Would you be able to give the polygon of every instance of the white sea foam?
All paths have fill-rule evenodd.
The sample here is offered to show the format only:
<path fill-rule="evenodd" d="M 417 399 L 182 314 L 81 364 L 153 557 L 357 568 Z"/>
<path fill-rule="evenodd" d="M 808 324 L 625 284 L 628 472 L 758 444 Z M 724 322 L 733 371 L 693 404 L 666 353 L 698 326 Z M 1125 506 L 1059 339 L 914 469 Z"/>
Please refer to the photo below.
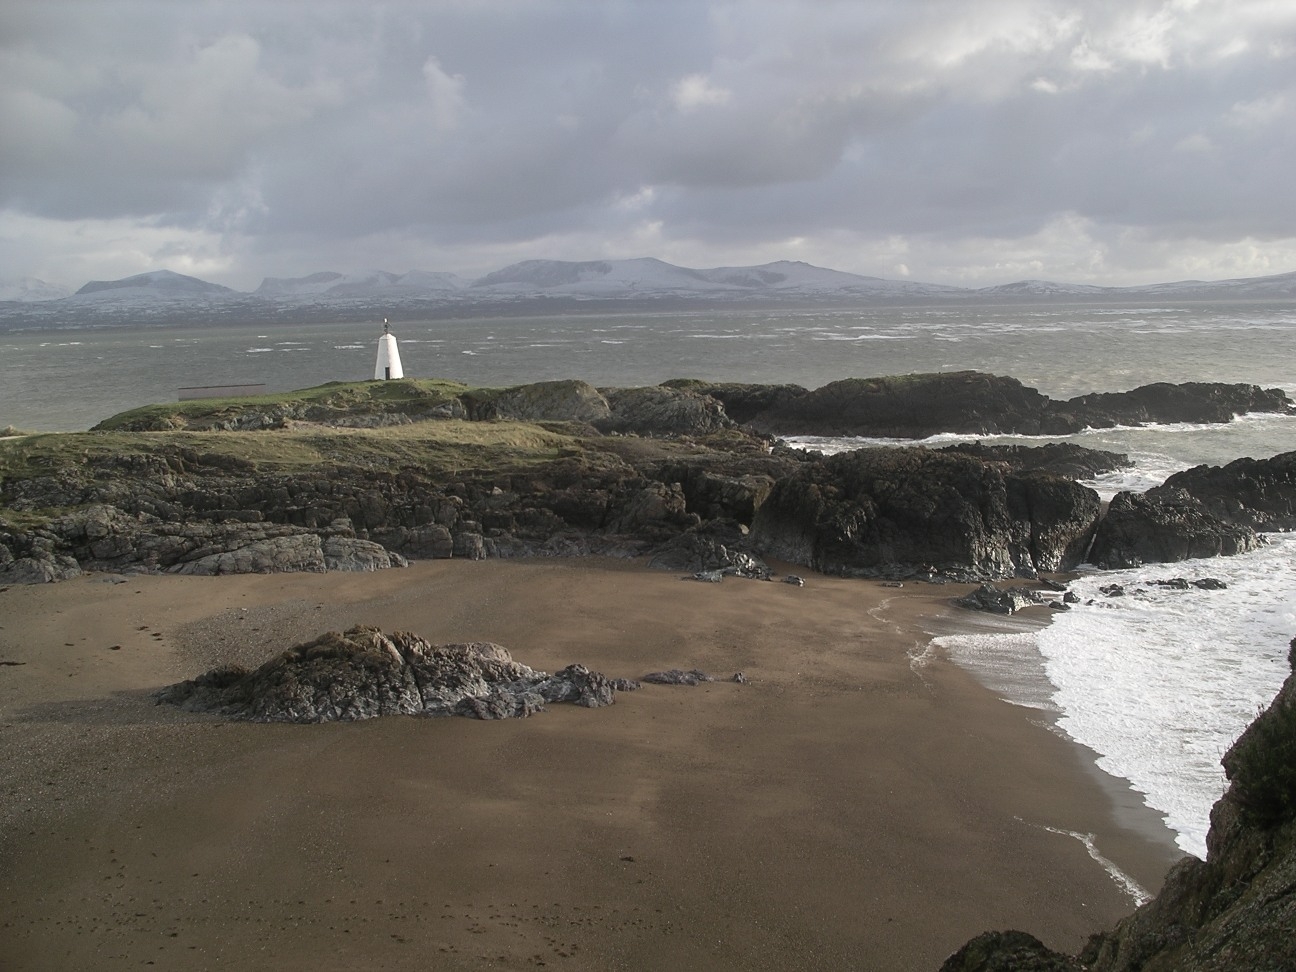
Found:
<path fill-rule="evenodd" d="M 1296 632 L 1296 535 L 1272 535 L 1267 546 L 1251 554 L 1084 575 L 1071 585 L 1084 602 L 1057 618 L 1036 636 L 1048 678 L 1058 688 L 1053 699 L 1063 713 L 1059 725 L 1072 737 L 1102 754 L 1099 764 L 1106 772 L 1129 780 L 1152 807 L 1162 812 L 1183 850 L 1204 857 L 1210 807 L 1222 793 L 1225 781 L 1219 760 L 1232 741 L 1274 695 L 1287 673 L 1287 644 Z M 1227 582 L 1226 591 L 1176 590 L 1150 585 L 1149 581 L 1178 577 L 1195 579 L 1207 576 Z M 1097 588 L 1118 583 L 1131 593 L 1123 597 L 1105 597 Z"/>
<path fill-rule="evenodd" d="M 1099 768 L 1130 783 L 1148 805 L 1161 813 L 1182 851 L 1204 857 L 1210 810 L 1227 783 L 1219 760 L 1235 738 L 1274 695 L 1287 674 L 1287 645 L 1296 631 L 1296 535 L 1270 535 L 1270 544 L 1253 554 L 1152 566 L 1127 571 L 1086 573 L 1070 585 L 1083 601 L 1038 631 L 951 635 L 933 639 L 948 657 L 1009 702 L 1059 713 L 1058 728 L 1099 754 Z M 1229 586 L 1224 590 L 1174 590 L 1149 583 L 1177 577 L 1221 579 Z M 1110 584 L 1122 585 L 1129 594 L 1108 598 L 1097 589 Z"/>

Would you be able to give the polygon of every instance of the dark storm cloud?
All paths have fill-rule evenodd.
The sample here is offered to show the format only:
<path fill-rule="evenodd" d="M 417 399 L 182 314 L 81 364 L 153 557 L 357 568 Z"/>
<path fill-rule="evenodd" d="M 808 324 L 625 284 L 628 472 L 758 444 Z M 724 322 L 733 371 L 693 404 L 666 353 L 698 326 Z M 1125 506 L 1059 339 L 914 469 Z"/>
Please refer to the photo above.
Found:
<path fill-rule="evenodd" d="M 0 6 L 0 251 L 5 276 L 49 269 L 57 260 L 119 274 L 154 259 L 245 286 L 274 274 L 390 263 L 397 269 L 485 269 L 516 258 L 656 255 L 700 265 L 795 256 L 859 272 L 995 282 L 1023 267 L 1064 278 L 1174 268 L 1162 241 L 1180 239 L 1183 264 L 1214 259 L 1222 274 L 1296 256 L 1296 192 L 1287 173 L 1296 154 L 1296 11 L 1257 0 L 1138 0 L 1125 4 L 1023 0 L 713 3 L 653 0 L 494 0 L 411 3 L 18 2 Z"/>

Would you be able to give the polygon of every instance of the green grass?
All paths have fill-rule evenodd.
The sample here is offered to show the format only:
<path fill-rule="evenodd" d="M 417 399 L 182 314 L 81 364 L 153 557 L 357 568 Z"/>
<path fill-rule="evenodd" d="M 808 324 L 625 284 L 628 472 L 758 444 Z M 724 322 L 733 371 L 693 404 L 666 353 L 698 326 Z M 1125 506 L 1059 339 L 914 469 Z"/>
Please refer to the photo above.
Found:
<path fill-rule="evenodd" d="M 245 412 L 284 406 L 311 406 L 323 413 L 343 413 L 366 414 L 427 409 L 446 402 L 468 390 L 467 386 L 454 382 L 430 379 L 401 379 L 388 381 L 334 382 L 312 388 L 247 397 L 198 399 L 188 401 L 147 405 L 114 415 L 95 426 L 93 431 L 136 430 L 161 431 L 191 427 L 211 426 L 236 417 Z"/>
<path fill-rule="evenodd" d="M 326 464 L 370 470 L 418 469 L 427 472 L 512 468 L 547 461 L 582 449 L 578 439 L 525 422 L 436 420 L 374 429 L 356 429 L 307 426 L 278 430 L 235 433 L 198 431 L 45 433 L 0 442 L 0 479 L 22 479 L 73 472 L 101 462 L 131 456 L 179 456 L 188 451 L 204 458 L 204 465 L 213 457 L 231 458 L 260 471 L 290 473 Z"/>

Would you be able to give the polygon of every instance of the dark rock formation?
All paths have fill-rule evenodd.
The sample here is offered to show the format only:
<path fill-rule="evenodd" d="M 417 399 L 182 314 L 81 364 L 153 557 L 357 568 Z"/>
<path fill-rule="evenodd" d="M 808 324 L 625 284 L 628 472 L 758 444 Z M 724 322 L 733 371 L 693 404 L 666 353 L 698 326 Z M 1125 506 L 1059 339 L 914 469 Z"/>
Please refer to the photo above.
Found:
<path fill-rule="evenodd" d="M 837 455 L 804 466 L 798 474 L 780 481 L 759 511 L 752 527 L 753 546 L 767 556 L 846 576 L 887 576 L 914 566 L 955 576 L 999 577 L 1065 569 L 1080 562 L 1099 515 L 1099 499 L 1095 492 L 1072 482 L 1046 476 L 1013 474 L 1002 466 L 959 455 L 918 449 L 871 449 Z"/>
<path fill-rule="evenodd" d="M 966 595 L 954 600 L 954 604 L 968 609 L 1010 615 L 1026 607 L 1053 603 L 1057 598 L 1036 590 L 1023 587 L 1002 588 L 992 584 L 984 583 Z"/>
<path fill-rule="evenodd" d="M 649 568 L 676 571 L 688 571 L 696 574 L 713 572 L 721 576 L 736 576 L 764 580 L 770 579 L 774 572 L 758 558 L 738 547 L 741 537 L 727 544 L 717 537 L 695 532 L 689 532 L 680 535 L 654 552 L 648 564 Z"/>
<path fill-rule="evenodd" d="M 1153 384 L 1125 392 L 1093 394 L 1058 403 L 1014 379 L 967 371 L 838 381 L 799 396 L 789 391 L 770 396 L 768 406 L 745 419 L 756 429 L 783 435 L 875 436 L 923 438 L 940 432 L 1042 434 L 1069 434 L 1088 428 L 1175 422 L 1225 422 L 1248 412 L 1292 413 L 1293 404 L 1280 389 L 1262 389 L 1253 385 L 1213 383 Z M 761 398 L 751 389 L 730 395 L 736 402 L 755 403 Z M 724 386 L 704 386 L 723 401 L 726 397 Z"/>
<path fill-rule="evenodd" d="M 921 438 L 940 432 L 981 433 L 1011 432 L 1038 433 L 1041 416 L 1049 400 L 1038 391 L 1023 386 L 1019 380 L 967 371 L 963 372 L 839 380 L 797 397 L 789 396 L 749 420 L 756 429 L 782 435 L 811 434 L 834 436 L 873 436 Z"/>
<path fill-rule="evenodd" d="M 1083 967 L 1073 959 L 1050 950 L 1032 935 L 1012 930 L 1003 932 L 985 932 L 967 943 L 941 966 L 940 972 L 1083 972 Z"/>
<path fill-rule="evenodd" d="M 32 526 L 0 530 L 0 577 L 13 581 L 51 581 L 85 570 L 150 570 L 201 573 L 290 570 L 368 570 L 402 565 L 407 558 L 640 555 L 686 533 L 715 537 L 727 552 L 696 551 L 671 569 L 701 571 L 733 567 L 732 553 L 759 553 L 833 573 L 896 577 L 929 575 L 981 579 L 1067 568 L 1084 559 L 1098 514 L 1097 496 L 1069 480 L 1119 466 L 1120 457 L 1053 443 L 1038 449 L 968 445 L 932 453 L 898 450 L 826 457 L 776 446 L 751 429 L 737 429 L 728 412 L 778 431 L 923 435 L 933 431 L 1037 431 L 1049 400 L 1012 379 L 964 372 L 835 382 L 813 392 L 790 385 L 744 385 L 682 381 L 651 388 L 598 390 L 581 381 L 545 382 L 500 390 L 410 386 L 391 398 L 343 384 L 279 405 L 216 403 L 210 412 L 176 412 L 193 432 L 144 439 L 113 430 L 123 445 L 104 448 L 92 440 L 3 467 L 0 503 Z M 1115 502 L 1097 555 L 1112 565 L 1249 550 L 1248 531 L 1296 523 L 1293 457 L 1189 471 L 1145 499 Z M 1162 419 L 1165 408 L 1202 400 L 1219 416 L 1236 407 L 1286 408 L 1286 399 L 1248 386 L 1200 386 L 1179 392 L 1125 393 L 1141 415 Z M 338 439 L 290 426 L 299 420 L 336 425 L 428 421 L 426 437 Z M 285 442 L 311 458 L 281 465 L 211 429 L 282 428 Z M 455 426 L 442 444 L 434 417 L 548 423 L 480 434 Z M 1200 509 L 1189 516 L 1178 489 L 1195 496 Z M 1101 405 L 1110 415 L 1120 397 L 1104 396 Z"/>
<path fill-rule="evenodd" d="M 1173 475 L 1161 486 L 1149 491 L 1153 496 L 1180 489 L 1192 496 L 1211 514 L 1224 521 L 1249 527 L 1258 531 L 1287 531 L 1296 529 L 1296 453 L 1284 453 L 1267 459 L 1241 458 L 1222 467 L 1202 465 Z"/>
<path fill-rule="evenodd" d="M 521 421 L 558 421 L 591 423 L 608 419 L 612 413 L 608 402 L 597 389 L 585 382 L 576 380 L 558 380 L 517 386 L 499 391 L 472 391 L 459 396 L 466 417 L 475 420 L 507 419 Z"/>
<path fill-rule="evenodd" d="M 1088 394 L 1050 405 L 1041 424 L 1041 431 L 1046 434 L 1068 434 L 1088 428 L 1108 428 L 1119 425 L 1135 426 L 1153 423 L 1226 423 L 1238 415 L 1256 412 L 1291 413 L 1292 403 L 1280 389 L 1262 389 L 1257 385 L 1195 382 L 1175 384 L 1161 382 L 1139 387 L 1127 392 Z"/>
<path fill-rule="evenodd" d="M 658 386 L 654 387 L 601 390 L 611 410 L 610 416 L 594 423 L 600 431 L 640 435 L 703 435 L 730 427 L 732 423 L 720 402 L 709 396 L 686 390 Z"/>
<path fill-rule="evenodd" d="M 1212 809 L 1206 862 L 1187 856 L 1169 872 L 1160 894 L 1109 931 L 1094 936 L 1076 959 L 1049 951 L 1021 932 L 982 934 L 944 963 L 941 972 L 974 972 L 1016 968 L 1094 972 L 1285 972 L 1296 969 L 1296 671 L 1292 672 L 1272 702 L 1222 757 L 1230 787 Z M 1296 669 L 1296 640 L 1288 657 Z"/>
<path fill-rule="evenodd" d="M 590 708 L 614 703 L 614 686 L 605 676 L 575 664 L 551 676 L 513 661 L 506 649 L 492 643 L 433 645 L 412 634 L 401 631 L 388 635 L 373 626 L 357 626 L 344 633 L 332 632 L 295 647 L 251 672 L 237 665 L 220 668 L 157 692 L 155 701 L 197 712 L 209 712 L 245 721 L 311 723 L 360 720 L 385 715 L 460 715 L 486 719 L 524 717 L 543 710 L 546 703 L 567 702 Z"/>
<path fill-rule="evenodd" d="M 730 419 L 739 424 L 748 424 L 763 413 L 775 413 L 784 408 L 792 401 L 807 395 L 807 389 L 798 385 L 786 384 L 775 385 L 731 383 L 710 383 L 692 379 L 675 379 L 663 383 L 663 387 L 685 390 L 712 397 L 721 403 Z"/>
<path fill-rule="evenodd" d="M 1252 529 L 1222 520 L 1211 513 L 1197 500 L 1183 490 L 1164 489 L 1148 494 L 1120 493 L 1112 500 L 1098 528 L 1089 557 L 1092 563 L 1106 569 L 1126 568 L 1147 563 L 1159 563 L 1240 553 L 1254 549 L 1259 542 Z"/>
<path fill-rule="evenodd" d="M 641 677 L 641 681 L 667 685 L 684 685 L 693 686 L 704 683 L 714 682 L 714 677 L 703 671 L 695 669 L 686 671 L 679 669 L 672 669 L 664 671 L 649 673 Z"/>
<path fill-rule="evenodd" d="M 1009 445 L 988 445 L 977 442 L 957 444 L 943 447 L 940 451 L 973 456 L 984 461 L 1004 462 L 1017 472 L 1039 472 L 1070 479 L 1092 479 L 1100 475 L 1131 467 L 1133 463 L 1126 455 L 1100 450 L 1095 450 L 1068 443 L 1048 443 L 1037 446 Z"/>

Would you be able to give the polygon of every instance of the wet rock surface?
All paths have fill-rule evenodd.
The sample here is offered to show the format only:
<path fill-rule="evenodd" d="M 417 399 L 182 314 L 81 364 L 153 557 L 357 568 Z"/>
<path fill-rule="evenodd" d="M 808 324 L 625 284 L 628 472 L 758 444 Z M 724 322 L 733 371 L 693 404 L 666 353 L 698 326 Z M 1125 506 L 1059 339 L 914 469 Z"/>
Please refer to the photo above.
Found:
<path fill-rule="evenodd" d="M 982 584 L 975 590 L 953 601 L 956 605 L 968 609 L 1010 615 L 1028 607 L 1055 603 L 1058 599 L 1056 595 L 1024 587 L 1012 587 L 1004 588 L 991 584 Z"/>
<path fill-rule="evenodd" d="M 1113 498 L 1097 529 L 1089 557 L 1092 563 L 1105 569 L 1129 568 L 1148 563 L 1161 563 L 1242 553 L 1255 549 L 1260 542 L 1251 527 L 1220 519 L 1184 489 L 1162 489 L 1144 494 L 1121 492 Z"/>
<path fill-rule="evenodd" d="M 802 467 L 799 474 L 779 481 L 755 517 L 752 528 L 752 545 L 766 556 L 845 576 L 890 576 L 900 564 L 957 577 L 1033 576 L 1039 571 L 1066 569 L 1080 562 L 1100 515 L 1098 494 L 1071 481 L 1035 474 L 1018 475 L 997 464 L 962 455 L 915 449 L 867 449 L 832 456 Z"/>

